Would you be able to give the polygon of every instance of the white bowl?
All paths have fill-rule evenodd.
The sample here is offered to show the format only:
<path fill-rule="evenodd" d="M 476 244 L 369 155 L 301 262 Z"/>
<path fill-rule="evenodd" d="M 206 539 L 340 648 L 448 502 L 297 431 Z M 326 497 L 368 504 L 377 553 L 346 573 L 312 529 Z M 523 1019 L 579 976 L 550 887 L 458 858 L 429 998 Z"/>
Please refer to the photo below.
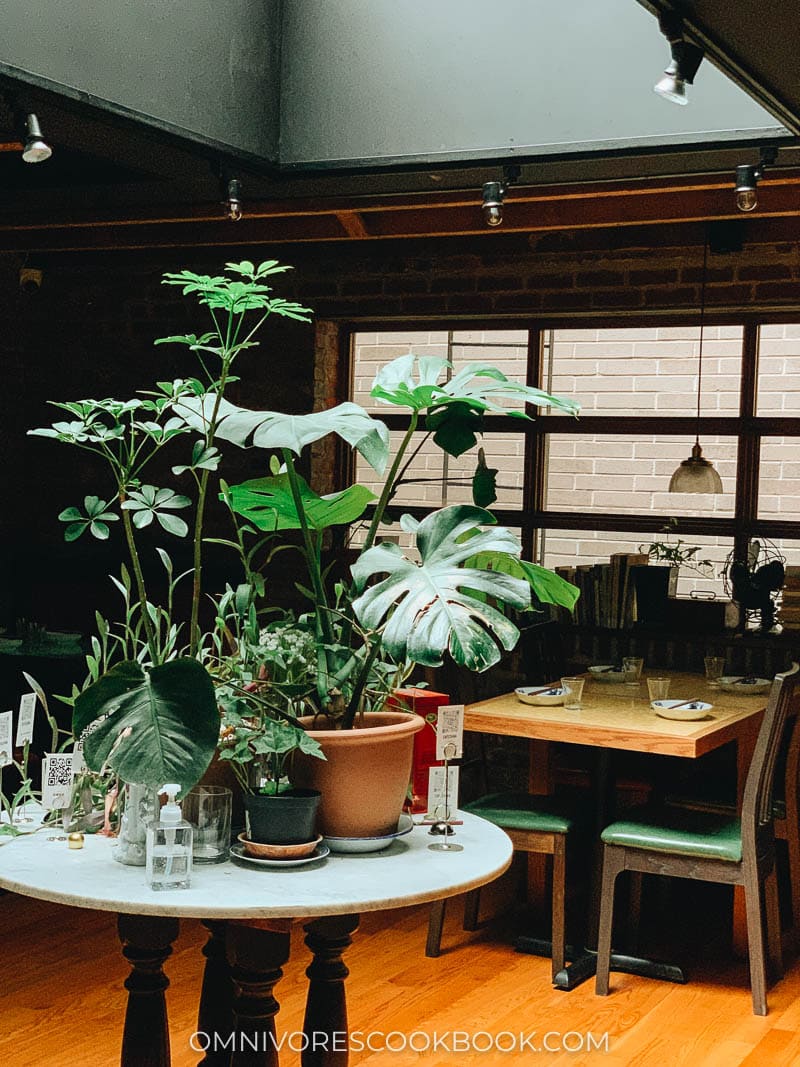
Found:
<path fill-rule="evenodd" d="M 740 695 L 757 695 L 767 693 L 772 685 L 771 680 L 762 678 L 754 678 L 747 676 L 724 676 L 719 679 L 720 687 L 723 691 Z"/>
<path fill-rule="evenodd" d="M 697 700 L 687 703 L 681 699 L 652 700 L 651 705 L 660 717 L 680 721 L 694 721 L 706 718 L 713 705 L 703 701 Z"/>
<path fill-rule="evenodd" d="M 617 683 L 625 681 L 624 671 L 615 669 L 615 665 L 597 665 L 595 666 L 589 666 L 588 670 L 594 680 L 609 683 Z"/>
<path fill-rule="evenodd" d="M 514 690 L 518 699 L 524 703 L 539 706 L 552 706 L 563 705 L 567 692 L 564 688 L 558 685 L 554 685 L 544 689 L 540 686 L 519 687 Z"/>

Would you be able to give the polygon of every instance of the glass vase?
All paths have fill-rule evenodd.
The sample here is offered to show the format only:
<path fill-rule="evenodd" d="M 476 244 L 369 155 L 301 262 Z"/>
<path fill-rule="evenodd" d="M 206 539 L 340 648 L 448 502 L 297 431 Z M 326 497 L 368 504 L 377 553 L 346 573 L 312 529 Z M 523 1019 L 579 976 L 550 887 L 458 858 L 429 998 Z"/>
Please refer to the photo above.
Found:
<path fill-rule="evenodd" d="M 112 850 L 114 857 L 118 862 L 145 867 L 146 859 L 146 833 L 148 824 L 156 819 L 159 809 L 159 802 L 156 788 L 138 783 L 125 783 L 122 791 L 123 807 L 116 847 Z"/>

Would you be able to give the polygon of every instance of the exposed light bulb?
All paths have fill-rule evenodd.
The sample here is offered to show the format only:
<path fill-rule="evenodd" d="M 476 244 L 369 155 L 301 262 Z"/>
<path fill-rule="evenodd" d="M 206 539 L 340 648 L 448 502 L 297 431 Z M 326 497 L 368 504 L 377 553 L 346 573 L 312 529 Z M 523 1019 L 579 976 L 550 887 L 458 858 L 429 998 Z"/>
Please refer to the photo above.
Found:
<path fill-rule="evenodd" d="M 758 201 L 757 192 L 755 188 L 743 188 L 736 191 L 736 200 L 737 208 L 743 212 L 748 212 L 752 211 L 756 208 Z"/>
<path fill-rule="evenodd" d="M 231 221 L 240 221 L 243 215 L 241 201 L 241 182 L 234 178 L 229 180 L 227 187 L 227 200 L 225 204 L 226 215 Z"/>
<path fill-rule="evenodd" d="M 498 205 L 491 205 L 484 207 L 484 215 L 487 225 L 494 227 L 498 226 L 502 223 L 503 217 L 502 207 Z"/>
<path fill-rule="evenodd" d="M 662 77 L 653 87 L 655 93 L 676 104 L 684 106 L 689 103 L 686 88 L 686 83 L 678 72 L 678 64 L 673 60 L 666 69 Z"/>

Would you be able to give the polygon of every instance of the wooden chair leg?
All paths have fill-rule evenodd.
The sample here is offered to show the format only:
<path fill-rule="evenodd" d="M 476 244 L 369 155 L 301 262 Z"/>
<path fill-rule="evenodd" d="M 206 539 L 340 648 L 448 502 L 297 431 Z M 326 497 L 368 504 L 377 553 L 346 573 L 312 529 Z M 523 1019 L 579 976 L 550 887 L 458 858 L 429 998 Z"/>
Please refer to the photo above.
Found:
<path fill-rule="evenodd" d="M 430 958 L 439 958 L 441 950 L 441 939 L 446 907 L 446 898 L 433 902 L 430 910 L 425 955 Z"/>
<path fill-rule="evenodd" d="M 566 841 L 564 835 L 557 835 L 555 839 L 553 857 L 552 888 L 552 975 L 553 981 L 560 971 L 564 969 L 566 961 L 565 916 L 566 874 Z"/>
<path fill-rule="evenodd" d="M 786 838 L 788 854 L 789 876 L 793 933 L 795 940 L 800 939 L 800 832 L 789 824 L 789 831 Z"/>
<path fill-rule="evenodd" d="M 753 1008 L 753 1014 L 763 1016 L 767 1015 L 766 982 L 766 965 L 763 916 L 761 902 L 763 889 L 756 876 L 750 877 L 746 875 L 744 888 L 750 974 Z"/>
<path fill-rule="evenodd" d="M 607 995 L 609 991 L 609 979 L 615 888 L 616 879 L 623 866 L 624 850 L 607 844 L 604 848 L 599 921 L 595 993 L 599 995 Z"/>
<path fill-rule="evenodd" d="M 779 902 L 776 870 L 774 866 L 764 883 L 765 906 L 765 916 L 770 967 L 775 980 L 779 980 L 784 977 Z"/>
<path fill-rule="evenodd" d="M 480 889 L 475 889 L 466 894 L 464 909 L 463 929 L 466 931 L 474 931 L 478 929 L 478 921 L 480 901 Z"/>
<path fill-rule="evenodd" d="M 627 934 L 629 951 L 634 951 L 638 945 L 638 936 L 641 923 L 641 906 L 643 879 L 643 873 L 638 871 L 629 871 L 629 897 L 627 921 Z"/>

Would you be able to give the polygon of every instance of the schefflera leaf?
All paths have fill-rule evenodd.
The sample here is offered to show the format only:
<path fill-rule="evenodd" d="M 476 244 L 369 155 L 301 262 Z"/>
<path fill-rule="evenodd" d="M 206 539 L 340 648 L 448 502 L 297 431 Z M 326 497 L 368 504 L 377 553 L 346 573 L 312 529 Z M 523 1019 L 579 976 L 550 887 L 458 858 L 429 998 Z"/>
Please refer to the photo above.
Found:
<path fill-rule="evenodd" d="M 484 671 L 500 659 L 503 651 L 512 649 L 519 638 L 519 629 L 485 598 L 519 610 L 530 606 L 530 587 L 527 581 L 494 571 L 464 566 L 465 561 L 482 551 L 519 557 L 520 541 L 502 526 L 483 531 L 479 527 L 494 524 L 494 517 L 483 509 L 467 505 L 452 505 L 431 514 L 416 526 L 416 545 L 422 561 L 418 564 L 404 557 L 398 546 L 384 542 L 366 550 L 351 568 L 356 587 L 362 591 L 352 604 L 356 616 L 363 627 L 374 631 L 383 626 L 382 645 L 397 661 L 410 660 L 426 666 L 439 666 L 448 651 L 456 663 L 475 671 Z M 367 581 L 383 573 L 388 576 L 367 589 Z"/>

